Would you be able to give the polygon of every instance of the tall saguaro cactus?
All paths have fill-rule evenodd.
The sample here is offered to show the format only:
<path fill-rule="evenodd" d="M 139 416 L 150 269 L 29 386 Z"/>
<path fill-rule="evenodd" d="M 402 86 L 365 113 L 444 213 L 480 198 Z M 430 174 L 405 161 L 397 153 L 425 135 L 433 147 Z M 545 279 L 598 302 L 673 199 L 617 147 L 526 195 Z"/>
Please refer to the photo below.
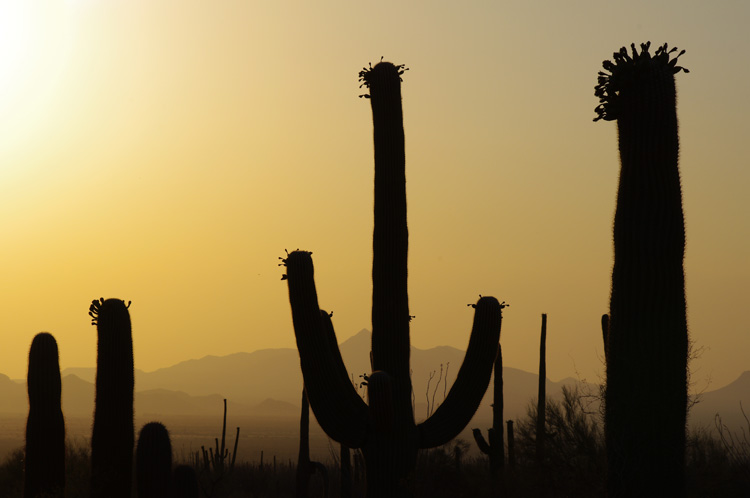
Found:
<path fill-rule="evenodd" d="M 128 307 L 121 299 L 102 299 L 92 302 L 90 313 L 97 328 L 98 339 L 95 408 L 91 446 L 92 473 L 91 478 L 91 498 L 131 498 L 134 437 L 133 402 L 134 384 L 134 367 L 131 323 Z"/>
<path fill-rule="evenodd" d="M 614 261 L 606 353 L 605 427 L 608 463 L 608 492 L 610 497 L 657 496 L 685 497 L 685 427 L 686 423 L 688 338 L 683 266 L 685 238 L 678 156 L 678 129 L 674 75 L 684 69 L 676 64 L 681 52 L 673 58 L 666 44 L 658 48 L 653 56 L 649 53 L 650 43 L 644 43 L 639 51 L 631 44 L 632 54 L 624 47 L 614 55 L 614 62 L 604 61 L 595 92 L 601 103 L 596 109 L 598 119 L 617 120 L 621 166 L 614 226 Z"/>
<path fill-rule="evenodd" d="M 368 497 L 411 497 L 413 475 L 418 450 L 447 443 L 464 428 L 476 410 L 487 388 L 498 345 L 502 316 L 500 304 L 495 298 L 482 297 L 476 305 L 474 325 L 465 359 L 452 388 L 442 405 L 425 421 L 416 426 L 411 403 L 409 312 L 407 288 L 407 259 L 408 237 L 406 212 L 404 133 L 401 100 L 401 77 L 404 67 L 382 62 L 359 73 L 363 84 L 368 87 L 373 116 L 375 160 L 375 222 L 373 243 L 372 370 L 368 386 L 369 405 L 355 391 L 341 358 L 330 317 L 320 310 L 314 282 L 311 252 L 294 251 L 285 259 L 293 321 L 304 381 L 311 406 L 320 425 L 331 438 L 352 448 L 361 448 L 366 462 Z"/>
<path fill-rule="evenodd" d="M 27 381 L 29 404 L 29 411 L 26 430 L 24 498 L 46 497 L 64 497 L 65 475 L 65 427 L 61 404 L 61 379 L 59 365 L 58 346 L 53 336 L 47 332 L 35 335 L 30 348 Z"/>

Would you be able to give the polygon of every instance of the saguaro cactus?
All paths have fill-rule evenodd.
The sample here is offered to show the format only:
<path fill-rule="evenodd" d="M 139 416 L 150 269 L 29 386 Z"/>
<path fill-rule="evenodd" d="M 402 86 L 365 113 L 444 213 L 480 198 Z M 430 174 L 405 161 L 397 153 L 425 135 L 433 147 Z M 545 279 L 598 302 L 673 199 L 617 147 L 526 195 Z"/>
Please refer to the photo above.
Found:
<path fill-rule="evenodd" d="M 536 425 L 536 462 L 538 467 L 542 468 L 544 464 L 545 453 L 546 419 L 546 350 L 547 314 L 542 314 L 542 321 L 540 337 L 540 353 L 538 383 L 537 416 Z"/>
<path fill-rule="evenodd" d="M 515 455 L 514 430 L 513 428 L 514 420 L 508 420 L 507 422 L 508 456 L 508 464 L 511 469 L 515 468 L 515 462 L 516 464 Z"/>
<path fill-rule="evenodd" d="M 318 470 L 324 482 L 324 496 L 327 497 L 329 484 L 327 469 L 322 463 L 310 460 L 309 449 L 309 402 L 304 388 L 302 394 L 302 402 L 300 420 L 300 438 L 297 469 L 296 474 L 295 496 L 298 498 L 307 498 L 309 495 L 309 486 L 310 476 Z"/>
<path fill-rule="evenodd" d="M 400 497 L 412 495 L 411 484 L 418 450 L 444 444 L 457 435 L 471 419 L 488 386 L 499 339 L 502 316 L 500 304 L 494 297 L 482 297 L 476 305 L 474 326 L 464 362 L 446 399 L 428 419 L 416 426 L 411 403 L 409 312 L 407 288 L 407 259 L 408 237 L 406 210 L 404 138 L 400 83 L 404 67 L 382 62 L 359 73 L 363 84 L 368 87 L 373 116 L 375 153 L 375 215 L 373 245 L 372 364 L 374 372 L 370 377 L 368 387 L 369 405 L 356 393 L 341 358 L 330 317 L 320 309 L 314 283 L 311 252 L 293 251 L 285 259 L 293 321 L 304 381 L 311 406 L 320 425 L 331 438 L 352 448 L 361 448 L 366 462 L 368 497 Z"/>
<path fill-rule="evenodd" d="M 134 439 L 133 405 L 134 371 L 131 323 L 127 305 L 121 299 L 101 299 L 92 302 L 89 312 L 97 328 L 98 342 L 95 405 L 91 458 L 92 463 L 91 498 L 130 498 L 132 485 L 132 470 Z"/>
<path fill-rule="evenodd" d="M 172 482 L 173 498 L 198 498 L 199 494 L 199 489 L 198 478 L 195 470 L 191 466 L 182 464 L 175 467 L 172 477 Z"/>
<path fill-rule="evenodd" d="M 502 352 L 501 345 L 498 344 L 497 354 L 494 365 L 494 395 L 492 408 L 493 416 L 493 426 L 488 431 L 488 441 L 485 440 L 480 429 L 473 429 L 472 432 L 477 445 L 481 451 L 489 456 L 490 464 L 490 472 L 493 492 L 493 496 L 500 496 L 501 490 L 501 481 L 505 458 L 503 416 L 503 393 L 502 362 Z M 502 303 L 501 306 L 507 306 Z"/>
<path fill-rule="evenodd" d="M 350 450 L 345 444 L 340 444 L 340 498 L 351 498 L 352 494 L 352 471 Z"/>
<path fill-rule="evenodd" d="M 46 332 L 37 334 L 32 341 L 29 357 L 27 383 L 29 403 L 29 411 L 26 429 L 25 473 L 24 498 L 49 497 L 64 497 L 65 477 L 65 427 L 61 404 L 61 381 L 57 343 L 52 335 Z"/>
<path fill-rule="evenodd" d="M 136 481 L 138 498 L 162 498 L 169 497 L 172 492 L 172 449 L 169 433 L 164 425 L 158 422 L 150 422 L 143 426 L 139 434 L 136 452 Z"/>
<path fill-rule="evenodd" d="M 638 51 L 633 43 L 631 55 L 624 47 L 614 54 L 614 62 L 604 61 L 595 92 L 600 101 L 596 120 L 617 120 L 621 166 L 614 226 L 614 261 L 606 352 L 605 428 L 608 462 L 608 492 L 610 497 L 655 496 L 685 497 L 685 442 L 688 340 L 683 266 L 685 238 L 678 156 L 678 132 L 674 75 L 684 69 L 676 64 L 681 52 L 672 58 L 676 48 L 669 50 L 666 44 L 658 48 L 653 56 L 649 53 L 650 43 L 644 43 Z"/>

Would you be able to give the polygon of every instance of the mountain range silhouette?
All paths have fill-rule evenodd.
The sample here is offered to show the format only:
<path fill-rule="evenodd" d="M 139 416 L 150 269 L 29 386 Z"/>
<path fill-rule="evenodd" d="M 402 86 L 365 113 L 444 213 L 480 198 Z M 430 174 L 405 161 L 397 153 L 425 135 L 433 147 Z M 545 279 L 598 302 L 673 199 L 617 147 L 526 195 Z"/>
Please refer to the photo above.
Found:
<path fill-rule="evenodd" d="M 156 418 L 167 415 L 218 416 L 223 398 L 228 398 L 228 413 L 239 416 L 277 416 L 298 418 L 302 385 L 298 351 L 292 348 L 278 348 L 189 360 L 150 372 L 135 369 L 135 416 Z M 447 345 L 424 350 L 411 346 L 412 379 L 415 399 L 415 417 L 418 421 L 426 418 L 428 400 L 427 389 L 430 372 L 435 372 L 430 384 L 429 401 L 439 405 L 453 381 L 465 352 Z M 727 386 L 701 394 L 699 402 L 690 411 L 690 423 L 713 427 L 715 414 L 720 413 L 725 424 L 734 429 L 745 425 L 739 403 L 750 413 L 750 371 L 746 371 Z M 66 417 L 91 417 L 93 413 L 95 367 L 63 369 L 63 410 Z M 538 387 L 537 374 L 510 367 L 504 367 L 504 419 L 516 419 L 525 416 L 528 405 L 535 399 Z M 369 372 L 370 331 L 364 329 L 340 344 L 343 359 L 354 382 L 359 385 L 361 375 Z M 25 381 L 13 380 L 0 373 L 0 414 L 26 415 L 28 408 Z M 559 398 L 564 386 L 580 385 L 587 393 L 597 393 L 598 387 L 569 377 L 556 382 L 547 379 L 548 397 Z M 491 423 L 491 389 L 469 426 L 486 428 Z M 442 364 L 443 378 L 436 387 Z M 445 387 L 446 367 L 448 383 Z"/>

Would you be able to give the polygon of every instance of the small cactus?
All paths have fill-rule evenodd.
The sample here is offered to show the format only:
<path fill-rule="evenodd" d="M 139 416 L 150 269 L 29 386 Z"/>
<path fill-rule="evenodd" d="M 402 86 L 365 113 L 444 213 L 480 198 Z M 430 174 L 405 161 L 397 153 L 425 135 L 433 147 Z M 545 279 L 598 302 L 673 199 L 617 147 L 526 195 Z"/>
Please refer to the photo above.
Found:
<path fill-rule="evenodd" d="M 158 422 L 151 422 L 144 425 L 139 434 L 136 452 L 136 483 L 138 498 L 162 498 L 170 496 L 172 480 L 172 451 L 169 433 L 165 426 Z"/>
<path fill-rule="evenodd" d="M 42 332 L 36 335 L 32 342 L 29 355 L 27 383 L 29 403 L 29 411 L 26 429 L 25 473 L 24 498 L 51 497 L 64 497 L 65 477 L 65 425 L 61 405 L 61 380 L 57 342 L 51 334 Z"/>
<path fill-rule="evenodd" d="M 199 494 L 199 487 L 198 478 L 195 470 L 190 465 L 179 465 L 173 470 L 172 481 L 172 498 L 198 498 Z"/>

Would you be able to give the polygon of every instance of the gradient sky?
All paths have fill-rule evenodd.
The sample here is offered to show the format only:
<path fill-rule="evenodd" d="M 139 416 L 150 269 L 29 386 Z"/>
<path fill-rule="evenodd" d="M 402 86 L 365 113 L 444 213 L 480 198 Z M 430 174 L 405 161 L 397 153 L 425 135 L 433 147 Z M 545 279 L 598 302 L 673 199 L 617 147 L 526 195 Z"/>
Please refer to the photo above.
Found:
<path fill-rule="evenodd" d="M 58 338 L 62 366 L 95 366 L 96 334 L 86 313 L 91 300 L 103 296 L 131 300 L 136 367 L 149 371 L 192 358 L 274 347 L 295 347 L 287 291 L 277 257 L 297 247 L 313 251 L 321 306 L 332 311 L 340 342 L 370 324 L 373 163 L 371 111 L 358 86 L 357 71 L 381 58 L 410 66 L 403 83 L 409 211 L 412 344 L 422 348 L 443 345 L 465 348 L 474 311 L 466 306 L 482 294 L 508 301 L 501 337 L 505 365 L 536 371 L 541 312 L 549 313 L 547 375 L 555 381 L 570 375 L 597 382 L 603 373 L 600 315 L 608 310 L 612 256 L 611 231 L 619 166 L 615 123 L 593 123 L 596 75 L 602 61 L 630 42 L 670 43 L 688 51 L 679 61 L 692 72 L 677 75 L 683 189 L 687 236 L 686 274 L 690 334 L 702 354 L 692 365 L 696 389 L 719 388 L 750 368 L 750 328 L 742 313 L 750 299 L 750 208 L 747 136 L 750 3 L 729 1 L 424 2 L 122 0 L 0 1 L 0 290 L 0 373 L 25 378 L 27 350 L 35 333 L 48 330 Z"/>

